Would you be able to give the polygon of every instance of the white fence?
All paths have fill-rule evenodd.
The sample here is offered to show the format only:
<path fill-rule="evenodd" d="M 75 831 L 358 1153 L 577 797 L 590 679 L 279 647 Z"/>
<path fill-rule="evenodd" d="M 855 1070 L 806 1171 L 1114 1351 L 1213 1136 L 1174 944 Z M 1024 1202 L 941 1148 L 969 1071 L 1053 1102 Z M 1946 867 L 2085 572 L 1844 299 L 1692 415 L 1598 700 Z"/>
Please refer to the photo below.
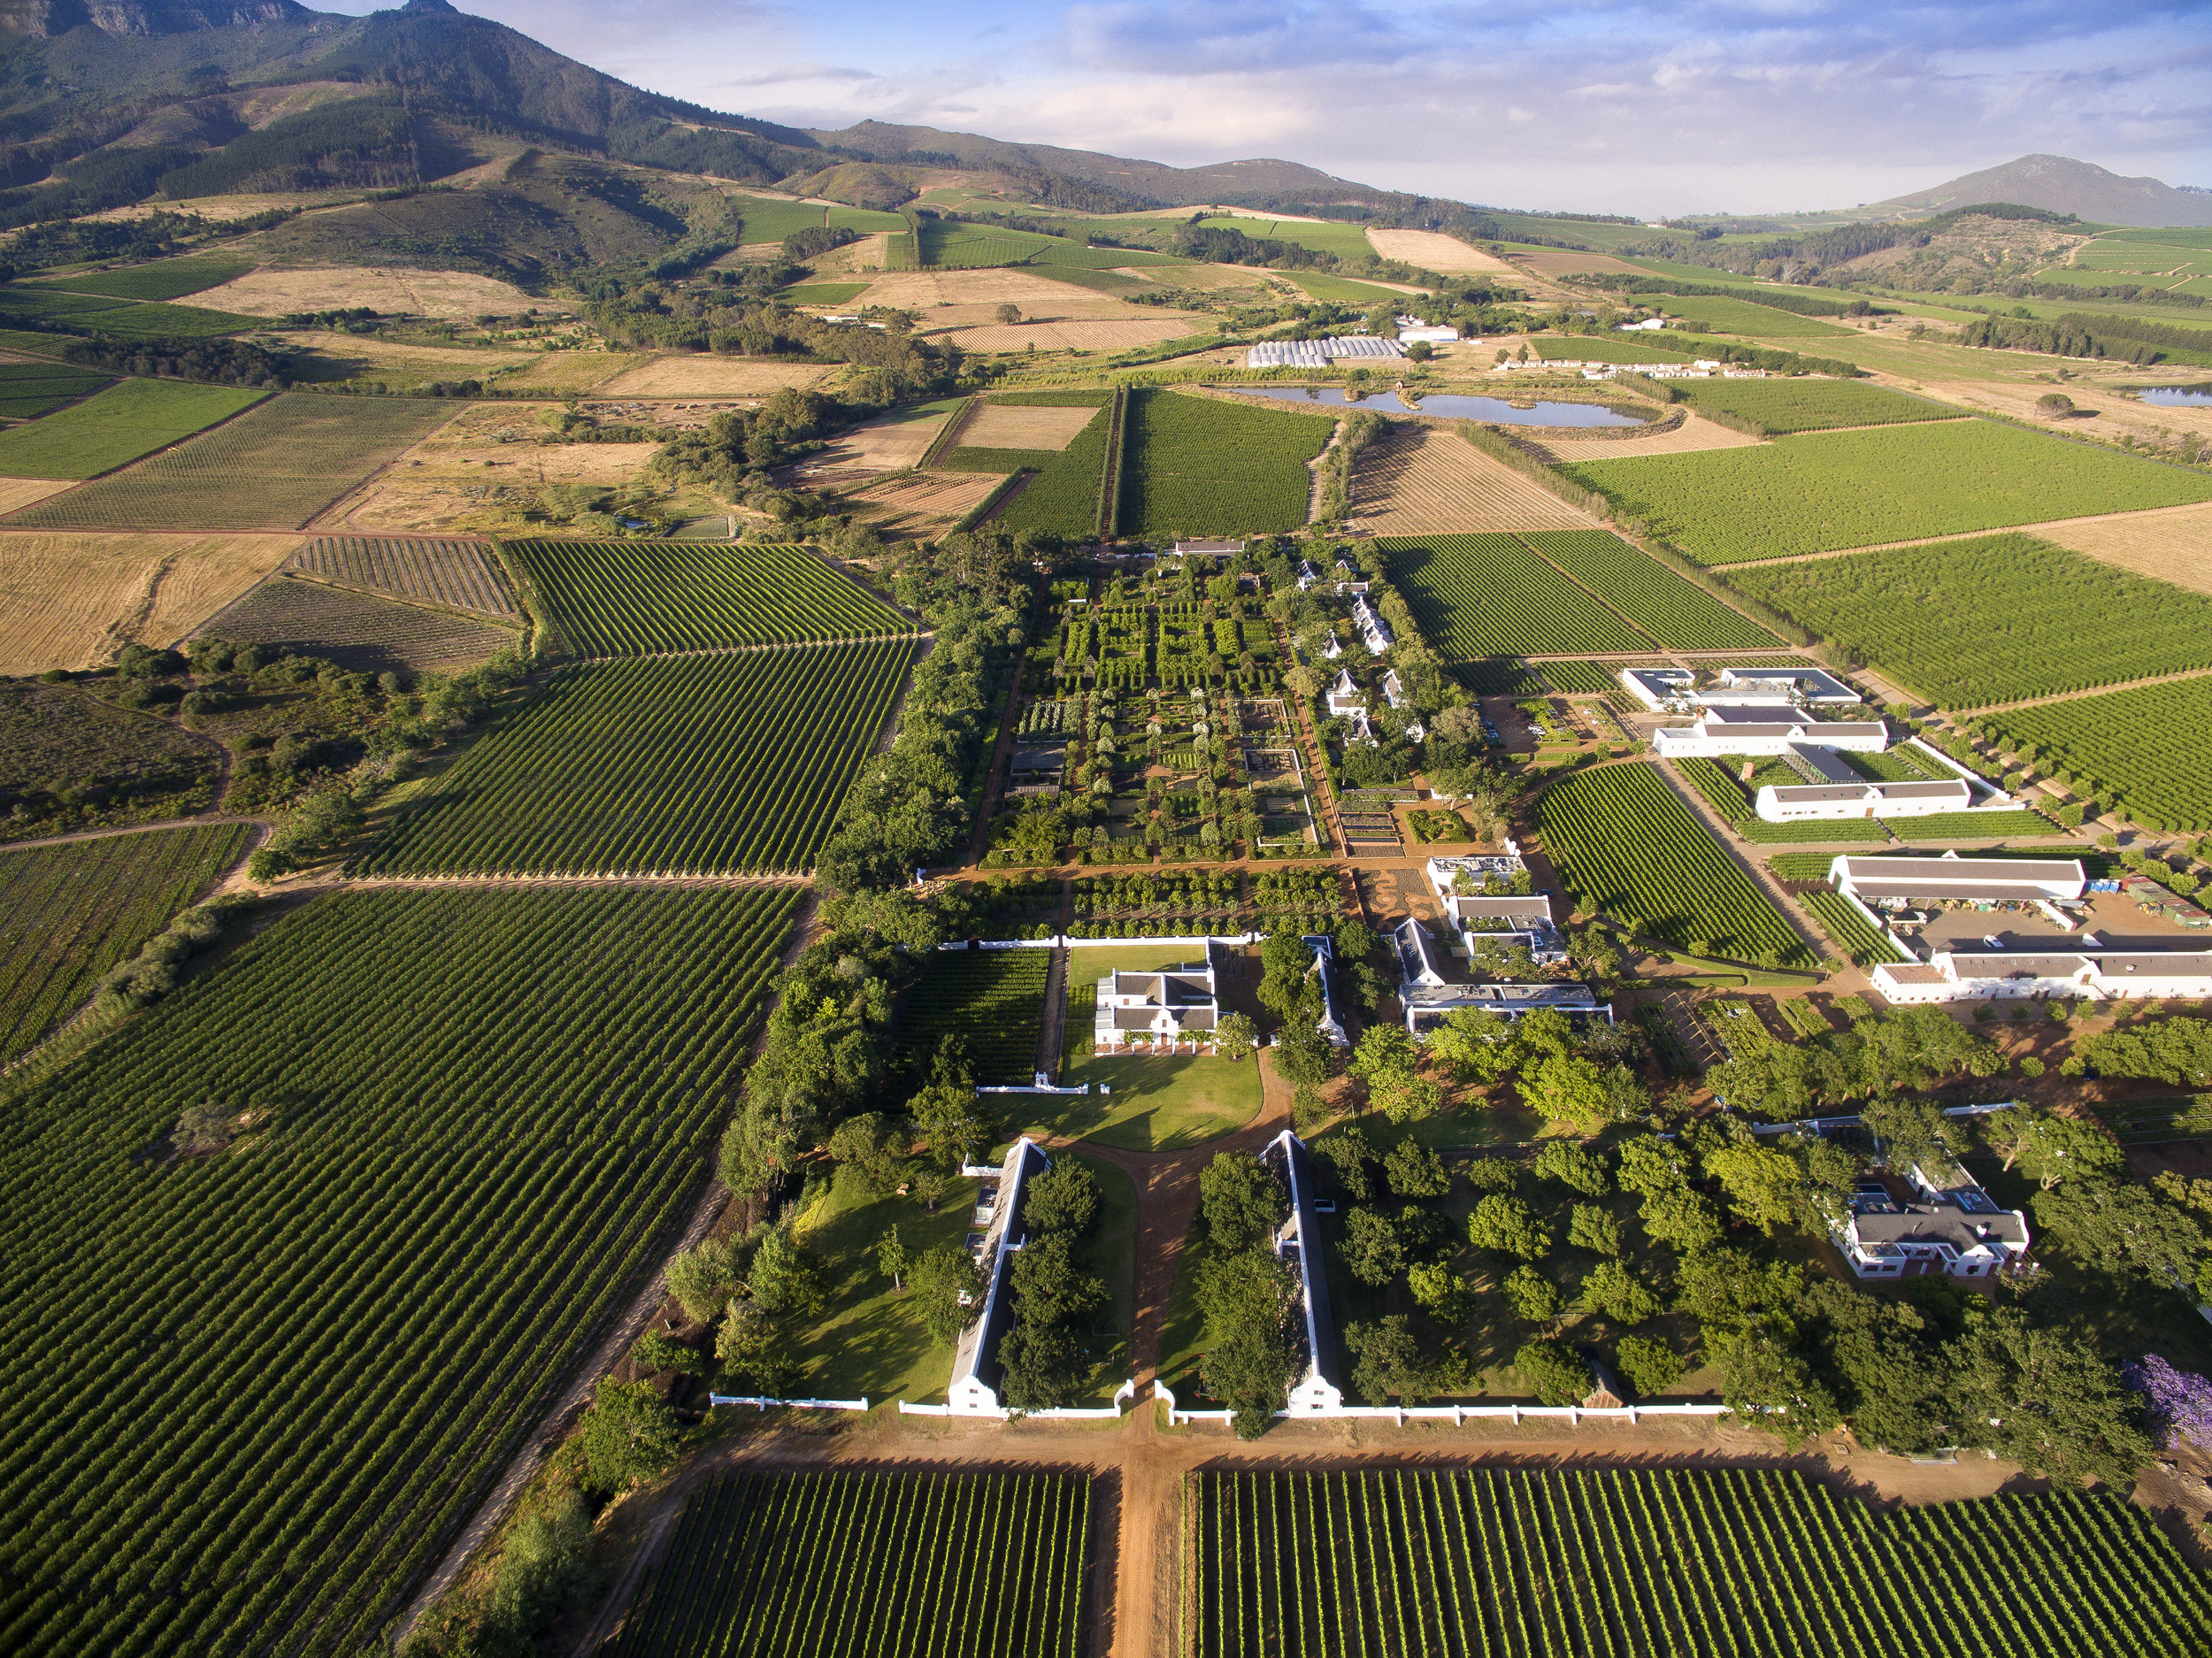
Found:
<path fill-rule="evenodd" d="M 751 1406 L 762 1411 L 770 1407 L 777 1407 L 865 1412 L 871 1408 L 866 1397 L 855 1400 L 799 1399 L 782 1399 L 761 1396 L 733 1396 L 710 1393 L 710 1408 L 741 1405 Z"/>
<path fill-rule="evenodd" d="M 1450 1422 L 1455 1427 L 1486 1419 L 1507 1420 L 1516 1426 L 1528 1421 L 1564 1419 L 1571 1426 L 1588 1422 L 1635 1424 L 1647 1418 L 1685 1417 L 1716 1417 L 1726 1413 L 1727 1406 L 1716 1404 L 1631 1405 L 1617 1409 L 1510 1405 L 1494 1406 L 1339 1406 L 1331 1409 L 1272 1413 L 1278 1420 L 1356 1420 L 1390 1422 L 1398 1426 L 1418 1421 Z M 1169 1405 L 1171 1426 L 1194 1423 L 1230 1423 L 1234 1414 L 1228 1410 L 1182 1410 L 1171 1389 L 1156 1379 L 1153 1395 Z"/>
<path fill-rule="evenodd" d="M 1256 932 L 1234 935 L 1204 935 L 1164 937 L 1095 938 L 1058 933 L 1046 939 L 962 940 L 942 942 L 934 948 L 941 951 L 1070 948 L 1074 948 L 1159 946 L 1194 948 L 1213 944 L 1240 948 L 1262 941 L 1266 935 Z"/>
<path fill-rule="evenodd" d="M 1006 1421 L 1033 1419 L 1117 1421 L 1124 1415 L 1125 1406 L 1134 1400 L 1136 1385 L 1133 1378 L 1118 1387 L 1110 1408 L 1048 1408 L 1025 1411 L 1009 1408 L 992 1409 L 964 1409 L 956 1411 L 951 1404 L 928 1405 L 898 1401 L 901 1415 Z"/>

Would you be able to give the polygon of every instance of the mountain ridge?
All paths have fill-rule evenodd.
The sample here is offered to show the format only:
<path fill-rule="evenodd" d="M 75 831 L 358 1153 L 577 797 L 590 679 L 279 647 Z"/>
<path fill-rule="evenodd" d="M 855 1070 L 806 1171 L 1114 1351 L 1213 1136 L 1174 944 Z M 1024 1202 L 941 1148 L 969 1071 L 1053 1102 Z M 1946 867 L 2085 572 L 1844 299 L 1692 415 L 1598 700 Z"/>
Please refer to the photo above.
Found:
<path fill-rule="evenodd" d="M 1974 203 L 2007 202 L 2076 216 L 2086 221 L 2138 228 L 2212 226 L 2212 191 L 2195 187 L 2174 187 L 2148 176 L 2128 177 L 2079 159 L 2039 152 L 1853 211 L 1870 215 L 1943 211 Z"/>

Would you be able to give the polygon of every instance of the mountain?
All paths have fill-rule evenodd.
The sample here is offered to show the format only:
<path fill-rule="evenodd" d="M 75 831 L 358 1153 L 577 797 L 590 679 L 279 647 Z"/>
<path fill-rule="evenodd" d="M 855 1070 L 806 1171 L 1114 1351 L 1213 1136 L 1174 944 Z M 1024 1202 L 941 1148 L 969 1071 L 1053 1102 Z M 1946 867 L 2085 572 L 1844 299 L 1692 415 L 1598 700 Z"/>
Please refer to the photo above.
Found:
<path fill-rule="evenodd" d="M 2032 154 L 1997 167 L 1964 175 L 1932 188 L 1856 210 L 1853 217 L 1875 216 L 1891 212 L 1939 211 L 1969 203 L 2008 202 L 2078 217 L 2093 223 L 2148 227 L 2212 226 L 2212 190 L 2192 187 L 2175 188 L 2150 177 L 2124 177 L 2093 164 L 2054 155 Z"/>

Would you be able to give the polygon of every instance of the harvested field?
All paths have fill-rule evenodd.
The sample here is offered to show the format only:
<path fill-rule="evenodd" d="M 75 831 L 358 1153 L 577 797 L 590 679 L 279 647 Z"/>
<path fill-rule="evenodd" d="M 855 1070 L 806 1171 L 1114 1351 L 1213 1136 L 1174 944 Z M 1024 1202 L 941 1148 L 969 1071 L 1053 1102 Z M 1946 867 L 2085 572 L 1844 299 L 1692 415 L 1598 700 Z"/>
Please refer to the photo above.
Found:
<path fill-rule="evenodd" d="M 1127 349 L 1178 339 L 1194 331 L 1194 324 L 1177 313 L 1159 319 L 1055 320 L 963 328 L 946 335 L 964 350 L 974 352 L 1018 352 L 1030 349 L 1088 351 Z"/>
<path fill-rule="evenodd" d="M 954 525 L 979 505 L 1002 480 L 999 474 L 965 473 L 948 476 L 934 474 L 899 477 L 850 492 L 843 497 L 847 502 L 876 509 L 870 518 L 881 532 L 921 536 L 936 534 Z"/>
<path fill-rule="evenodd" d="M 647 357 L 592 388 L 597 394 L 609 396 L 688 397 L 764 395 L 787 387 L 803 388 L 814 386 L 834 372 L 831 366 L 768 362 L 741 357 L 704 354 L 675 354 Z"/>
<path fill-rule="evenodd" d="M 1692 413 L 1675 429 L 1649 436 L 1614 440 L 1598 438 L 1547 440 L 1540 446 L 1558 462 L 1629 458 L 1634 457 L 1681 453 L 1755 445 L 1767 440 L 1735 430 Z"/>
<path fill-rule="evenodd" d="M 11 512 L 33 504 L 73 486 L 73 481 L 14 478 L 0 478 L 0 515 Z"/>
<path fill-rule="evenodd" d="M 600 350 L 556 350 L 541 353 L 525 365 L 500 378 L 501 390 L 544 394 L 563 396 L 593 391 L 606 381 L 637 366 L 637 359 L 633 354 Z"/>
<path fill-rule="evenodd" d="M 520 642 L 517 628 L 468 618 L 445 610 L 380 598 L 297 576 L 278 574 L 264 581 L 195 630 L 196 634 L 234 642 L 282 646 L 297 654 L 324 657 L 354 672 L 455 670 L 472 666 Z"/>
<path fill-rule="evenodd" d="M 489 383 L 497 376 L 503 388 L 515 383 L 505 376 L 526 371 L 546 355 L 534 352 L 423 346 L 352 336 L 323 329 L 280 332 L 277 336 L 289 349 L 309 354 L 310 361 L 329 367 L 339 378 L 384 381 L 387 385 L 414 386 L 439 380 L 477 380 Z M 611 364 L 616 360 L 607 354 L 590 354 Z"/>
<path fill-rule="evenodd" d="M 964 430 L 959 435 L 963 448 L 1054 451 L 1063 450 L 1096 415 L 1096 407 L 1025 406 L 987 403 L 979 407 Z"/>
<path fill-rule="evenodd" d="M 337 397 L 296 393 L 278 395 L 225 425 L 138 464 L 16 514 L 14 523 L 34 528 L 184 528 L 247 530 L 302 526 L 349 488 L 454 415 L 453 404 L 437 401 Z"/>
<path fill-rule="evenodd" d="M 949 408 L 933 408 L 926 414 L 910 411 L 863 424 L 842 434 L 809 461 L 807 470 L 902 471 L 918 464 L 950 413 Z"/>
<path fill-rule="evenodd" d="M 486 313 L 516 315 L 539 303 L 513 285 L 471 272 L 342 267 L 296 269 L 264 269 L 203 292 L 196 302 L 210 308 L 262 317 L 367 306 L 380 313 L 458 319 Z"/>
<path fill-rule="evenodd" d="M 1515 251 L 1512 263 L 1522 269 L 1545 277 L 1561 277 L 1580 272 L 1609 272 L 1643 276 L 1653 274 L 1649 271 L 1607 255 L 1564 249 L 1546 249 L 1533 251 Z"/>
<path fill-rule="evenodd" d="M 296 552 L 284 566 L 347 585 L 461 610 L 518 619 L 520 615 L 486 548 L 472 541 L 443 540 L 321 537 Z"/>
<path fill-rule="evenodd" d="M 1384 536 L 1434 534 L 1451 531 L 1560 530 L 1594 528 L 1597 521 L 1571 507 L 1528 479 L 1498 464 L 1452 433 L 1425 426 L 1394 427 L 1392 433 L 1371 444 L 1360 457 L 1355 479 L 1353 512 L 1362 528 Z"/>
<path fill-rule="evenodd" d="M 1440 273 L 1517 273 L 1515 265 L 1442 233 L 1405 229 L 1367 228 L 1366 239 L 1383 257 L 1399 260 Z"/>
<path fill-rule="evenodd" d="M 289 535 L 50 534 L 0 533 L 0 674 L 22 676 L 54 668 L 75 669 L 100 665 L 126 643 L 172 644 L 280 565 L 299 542 Z"/>
<path fill-rule="evenodd" d="M 2036 529 L 2042 537 L 2101 561 L 2204 594 L 2212 594 L 2212 561 L 2205 550 L 2212 545 L 2212 503 L 2198 503 L 2177 508 L 2062 522 Z"/>
<path fill-rule="evenodd" d="M 541 444 L 546 429 L 538 419 L 545 406 L 518 403 L 475 404 L 407 450 L 356 500 L 343 505 L 336 524 L 364 530 L 439 534 L 465 528 L 503 529 L 521 526 L 547 485 L 619 486 L 631 481 L 658 450 L 657 443 Z"/>

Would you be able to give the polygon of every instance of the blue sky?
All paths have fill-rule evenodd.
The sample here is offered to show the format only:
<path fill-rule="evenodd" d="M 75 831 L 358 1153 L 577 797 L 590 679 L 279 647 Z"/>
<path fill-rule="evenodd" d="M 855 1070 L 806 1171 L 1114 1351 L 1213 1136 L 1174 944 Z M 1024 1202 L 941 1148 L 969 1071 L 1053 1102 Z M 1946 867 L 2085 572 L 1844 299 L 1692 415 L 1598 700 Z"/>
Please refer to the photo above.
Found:
<path fill-rule="evenodd" d="M 2123 172 L 2212 187 L 2212 0 L 1944 5 L 1883 0 L 1666 0 L 1368 4 L 1359 0 L 1123 0 L 1068 5 L 997 0 L 793 5 L 733 0 L 457 0 L 626 81 L 713 106 L 803 126 L 839 127 L 869 117 L 1113 152 L 1186 165 L 1255 156 L 1281 156 L 1365 182 L 1498 205 L 1655 214 L 1823 208 L 1876 200 L 2038 150 L 2077 157 Z M 320 0 L 326 9 L 363 12 L 366 0 Z"/>

